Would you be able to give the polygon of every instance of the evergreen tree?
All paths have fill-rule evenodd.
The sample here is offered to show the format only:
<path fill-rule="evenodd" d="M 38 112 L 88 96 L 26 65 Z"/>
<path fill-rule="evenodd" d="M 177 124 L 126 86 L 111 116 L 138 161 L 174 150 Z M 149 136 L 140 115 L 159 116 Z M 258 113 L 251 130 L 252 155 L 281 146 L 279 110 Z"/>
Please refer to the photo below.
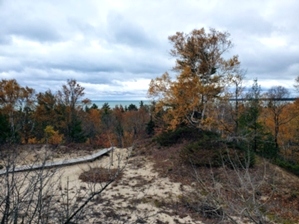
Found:
<path fill-rule="evenodd" d="M 150 120 L 146 125 L 146 133 L 149 135 L 153 135 L 154 134 L 154 130 L 155 124 L 152 118 L 152 117 L 151 115 Z"/>
<path fill-rule="evenodd" d="M 71 127 L 69 128 L 70 132 L 69 134 L 70 140 L 70 142 L 80 143 L 84 143 L 86 140 L 87 139 L 86 136 L 83 131 L 82 128 L 81 123 L 82 123 L 77 117 L 72 119 Z"/>
<path fill-rule="evenodd" d="M 249 142 L 250 147 L 254 152 L 258 153 L 264 157 L 271 158 L 276 157 L 277 153 L 275 149 L 274 139 L 271 133 L 267 132 L 266 131 L 263 125 L 259 120 L 261 112 L 261 104 L 260 100 L 261 96 L 261 88 L 256 78 L 253 84 L 246 97 L 247 102 L 245 106 L 244 112 L 241 115 L 239 121 L 241 131 L 243 136 L 245 136 Z"/>
<path fill-rule="evenodd" d="M 128 106 L 128 110 L 131 111 L 136 111 L 139 109 L 135 106 L 137 105 L 131 104 Z"/>
<path fill-rule="evenodd" d="M 2 144 L 6 143 L 9 139 L 11 135 L 10 132 L 10 125 L 8 120 L 8 116 L 4 115 L 1 112 L 0 114 L 0 144 Z"/>

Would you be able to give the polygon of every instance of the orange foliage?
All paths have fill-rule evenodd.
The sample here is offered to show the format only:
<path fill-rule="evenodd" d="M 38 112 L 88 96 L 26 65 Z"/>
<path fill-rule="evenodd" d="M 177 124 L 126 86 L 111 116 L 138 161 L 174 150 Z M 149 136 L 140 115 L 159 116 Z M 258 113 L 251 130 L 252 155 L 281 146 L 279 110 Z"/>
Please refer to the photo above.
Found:
<path fill-rule="evenodd" d="M 107 134 L 100 134 L 96 136 L 93 142 L 93 144 L 97 145 L 99 147 L 107 148 L 111 146 L 110 141 Z"/>
<path fill-rule="evenodd" d="M 169 126 L 169 128 L 173 129 L 181 124 L 190 124 L 199 127 L 211 126 L 212 120 L 211 112 L 215 99 L 219 98 L 224 89 L 224 81 L 225 75 L 231 74 L 239 65 L 238 57 L 234 56 L 226 61 L 222 56 L 231 46 L 231 42 L 228 38 L 229 34 L 225 32 L 219 32 L 213 29 L 207 34 L 203 28 L 199 30 L 193 30 L 190 34 L 186 34 L 178 32 L 174 35 L 168 38 L 174 44 L 170 54 L 176 58 L 176 64 L 173 69 L 179 72 L 175 81 L 172 81 L 168 73 L 164 73 L 161 77 L 151 80 L 148 92 L 149 97 L 157 100 L 156 109 L 156 113 L 162 110 L 166 111 L 162 116 L 164 120 Z"/>
<path fill-rule="evenodd" d="M 51 127 L 50 125 L 46 127 L 44 131 L 45 131 L 46 138 L 46 142 L 50 144 L 57 145 L 61 143 L 62 143 L 63 139 L 63 134 L 59 134 L 59 132 L 54 130 L 52 125 Z"/>
<path fill-rule="evenodd" d="M 28 144 L 35 144 L 39 143 L 35 137 L 31 138 L 28 139 Z M 23 140 L 22 143 L 25 143 Z"/>

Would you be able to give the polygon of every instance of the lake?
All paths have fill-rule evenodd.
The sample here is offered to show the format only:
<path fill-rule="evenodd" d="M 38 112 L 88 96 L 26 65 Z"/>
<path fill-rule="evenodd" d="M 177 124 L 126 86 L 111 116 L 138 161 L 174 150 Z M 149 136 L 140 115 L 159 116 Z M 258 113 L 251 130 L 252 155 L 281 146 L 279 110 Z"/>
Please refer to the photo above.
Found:
<path fill-rule="evenodd" d="M 91 105 L 95 104 L 100 108 L 106 103 L 108 103 L 111 109 L 115 108 L 115 106 L 120 106 L 121 104 L 124 108 L 129 106 L 130 104 L 134 104 L 138 109 L 140 106 L 140 104 L 141 100 L 106 100 L 108 101 L 102 100 L 92 100 L 91 103 Z M 142 100 L 144 105 L 150 105 L 151 101 L 147 100 Z"/>

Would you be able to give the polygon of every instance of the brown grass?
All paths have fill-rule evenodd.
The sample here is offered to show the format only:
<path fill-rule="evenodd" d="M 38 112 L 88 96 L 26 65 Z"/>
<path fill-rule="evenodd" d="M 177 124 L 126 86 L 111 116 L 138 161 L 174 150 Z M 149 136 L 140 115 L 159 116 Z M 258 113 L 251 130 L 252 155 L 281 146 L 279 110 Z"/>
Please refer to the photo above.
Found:
<path fill-rule="evenodd" d="M 234 191 L 225 184 L 227 177 L 224 173 L 225 170 L 232 180 L 234 179 L 233 170 L 229 169 L 224 170 L 223 167 L 217 168 L 199 167 L 195 168 L 182 162 L 179 157 L 179 152 L 185 143 L 181 143 L 170 147 L 161 147 L 150 139 L 146 139 L 137 143 L 132 156 L 144 156 L 148 160 L 154 163 L 154 170 L 159 173 L 160 177 L 168 177 L 171 181 L 182 183 L 182 187 L 187 186 L 192 186 L 196 187 L 196 182 L 194 178 L 194 169 L 203 177 L 207 185 L 212 186 L 211 178 L 207 174 L 212 172 L 217 181 L 223 183 L 223 193 L 227 199 L 233 199 L 237 201 L 237 198 L 234 198 Z M 263 201 L 263 198 L 268 197 L 268 201 L 265 204 L 268 217 L 277 223 L 282 223 L 286 224 L 295 223 L 299 223 L 299 178 L 274 165 L 268 163 L 266 167 L 262 159 L 258 159 L 256 166 L 249 171 L 254 176 L 261 177 L 265 168 L 267 171 L 267 182 L 259 188 L 258 199 Z M 186 193 L 179 198 L 180 200 L 166 202 L 162 200 L 153 201 L 156 206 L 161 206 L 175 215 L 184 216 L 189 215 L 196 220 L 204 221 L 204 223 L 215 223 L 216 221 L 204 217 L 190 206 L 194 203 L 189 198 L 196 200 L 195 195 Z M 79 178 L 84 182 L 100 183 L 109 181 L 115 176 L 117 169 L 93 168 L 89 170 L 82 172 Z M 68 147 L 60 149 L 51 149 L 62 154 L 78 151 L 83 148 L 85 152 L 89 150 L 78 145 L 75 149 Z M 147 181 L 143 177 L 139 176 L 136 180 L 136 186 L 146 185 Z M 142 165 L 145 160 L 136 161 L 136 168 Z M 146 201 L 151 201 L 154 199 L 149 198 L 145 198 Z M 123 177 L 119 174 L 118 180 Z M 114 216 L 113 212 L 109 215 Z M 31 150 L 36 151 L 36 149 Z"/>
<path fill-rule="evenodd" d="M 179 152 L 185 143 L 174 145 L 170 147 L 162 147 L 158 145 L 151 140 L 146 140 L 136 145 L 135 154 L 143 155 L 154 163 L 154 170 L 159 173 L 160 177 L 168 177 L 171 181 L 182 183 L 182 186 L 196 186 L 195 171 L 200 175 L 208 186 L 212 186 L 213 183 L 209 174 L 213 173 L 213 177 L 223 184 L 223 190 L 224 198 L 238 202 L 237 196 L 229 184 L 225 184 L 229 181 L 227 179 L 229 176 L 230 183 L 234 183 L 234 178 L 237 180 L 233 170 L 228 168 L 193 167 L 189 165 L 182 163 L 179 157 Z M 265 168 L 267 173 L 266 182 L 258 187 L 258 200 L 263 200 L 267 198 L 264 209 L 270 219 L 278 223 L 299 223 L 299 179 L 298 177 L 289 173 L 278 167 L 267 162 L 260 158 L 257 158 L 257 163 L 254 168 L 250 168 L 249 172 L 254 177 L 252 181 L 260 181 L 263 175 Z M 213 223 L 213 220 L 208 220 L 193 210 L 189 203 L 190 198 L 197 200 L 194 195 L 182 195 L 181 201 L 162 205 L 172 210 L 174 214 L 185 215 L 189 215 L 198 220 Z M 261 205 L 265 201 L 260 201 Z M 235 181 L 236 185 L 239 181 Z M 223 174 L 225 170 L 226 175 Z"/>
<path fill-rule="evenodd" d="M 92 168 L 87 171 L 82 172 L 79 177 L 80 180 L 84 182 L 99 183 L 107 182 L 114 179 L 115 177 L 117 180 L 121 179 L 121 173 L 117 173 L 120 171 L 117 169 L 110 169 L 98 167 L 94 168 Z"/>

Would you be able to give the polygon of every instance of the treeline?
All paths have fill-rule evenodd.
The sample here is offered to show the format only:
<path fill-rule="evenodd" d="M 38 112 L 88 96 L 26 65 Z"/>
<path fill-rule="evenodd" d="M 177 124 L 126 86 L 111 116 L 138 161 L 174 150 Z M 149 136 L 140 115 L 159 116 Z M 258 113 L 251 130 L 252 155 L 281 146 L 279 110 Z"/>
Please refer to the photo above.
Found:
<path fill-rule="evenodd" d="M 0 83 L 0 144 L 10 143 L 25 144 L 52 144 L 87 143 L 99 147 L 108 147 L 112 145 L 121 147 L 130 146 L 136 139 L 154 135 L 158 135 L 166 131 L 174 130 L 180 127 L 195 127 L 199 130 L 211 130 L 226 139 L 245 139 L 249 144 L 252 151 L 268 158 L 274 158 L 281 157 L 292 164 L 296 164 L 299 160 L 299 100 L 292 102 L 280 101 L 276 99 L 288 97 L 290 92 L 283 87 L 279 86 L 269 89 L 267 93 L 261 94 L 261 89 L 256 79 L 250 90 L 245 92 L 237 87 L 231 89 L 226 94 L 211 101 L 203 118 L 199 114 L 185 109 L 182 113 L 182 117 L 175 115 L 177 107 L 158 100 L 149 105 L 145 105 L 141 101 L 139 106 L 132 104 L 127 107 L 121 105 L 111 108 L 107 102 L 100 109 L 88 99 L 84 99 L 84 88 L 74 80 L 68 80 L 58 92 L 54 93 L 49 90 L 43 93 L 35 93 L 34 89 L 20 86 L 15 79 L 7 80 L 2 79 Z M 185 118 L 193 113 L 194 119 L 203 119 L 201 124 Z M 188 106 L 187 100 L 175 102 L 184 106 Z M 235 97 L 235 101 L 230 100 Z"/>
<path fill-rule="evenodd" d="M 112 145 L 122 147 L 131 145 L 135 139 L 146 134 L 146 124 L 149 120 L 149 107 L 140 102 L 139 109 L 136 105 L 132 104 L 124 108 L 120 105 L 112 109 L 107 102 L 100 109 L 88 99 L 84 99 L 84 88 L 73 79 L 67 81 L 60 90 L 54 93 L 50 89 L 43 93 L 35 93 L 35 89 L 20 86 L 16 79 L 7 80 L 3 79 L 0 82 L 0 140 L 1 144 L 9 143 L 28 144 L 46 143 L 55 145 L 73 143 L 87 143 L 101 147 L 107 147 Z"/>
<path fill-rule="evenodd" d="M 172 124 L 174 117 L 175 109 L 170 106 L 160 107 L 161 100 L 157 102 L 154 108 L 155 112 L 153 118 L 156 132 L 162 133 L 169 132 L 168 141 L 171 141 L 171 136 L 181 132 L 182 127 L 192 127 L 199 131 L 211 131 L 218 134 L 221 138 L 226 140 L 246 143 L 248 147 L 251 151 L 264 157 L 275 160 L 279 160 L 280 165 L 285 162 L 291 166 L 298 166 L 299 158 L 299 99 L 292 102 L 281 101 L 276 99 L 283 97 L 287 97 L 289 93 L 288 90 L 280 86 L 273 87 L 263 94 L 261 94 L 261 88 L 256 79 L 249 92 L 242 92 L 239 97 L 243 100 L 231 101 L 229 94 L 222 98 L 218 98 L 211 102 L 202 123 L 193 122 L 183 117 L 178 117 L 182 120 L 173 127 Z M 193 113 L 185 109 L 186 116 L 191 113 Z M 198 119 L 201 115 L 196 115 Z M 174 137 L 174 141 L 179 137 Z M 185 104 L 179 101 L 177 103 Z M 236 91 L 231 89 L 232 92 Z"/>

